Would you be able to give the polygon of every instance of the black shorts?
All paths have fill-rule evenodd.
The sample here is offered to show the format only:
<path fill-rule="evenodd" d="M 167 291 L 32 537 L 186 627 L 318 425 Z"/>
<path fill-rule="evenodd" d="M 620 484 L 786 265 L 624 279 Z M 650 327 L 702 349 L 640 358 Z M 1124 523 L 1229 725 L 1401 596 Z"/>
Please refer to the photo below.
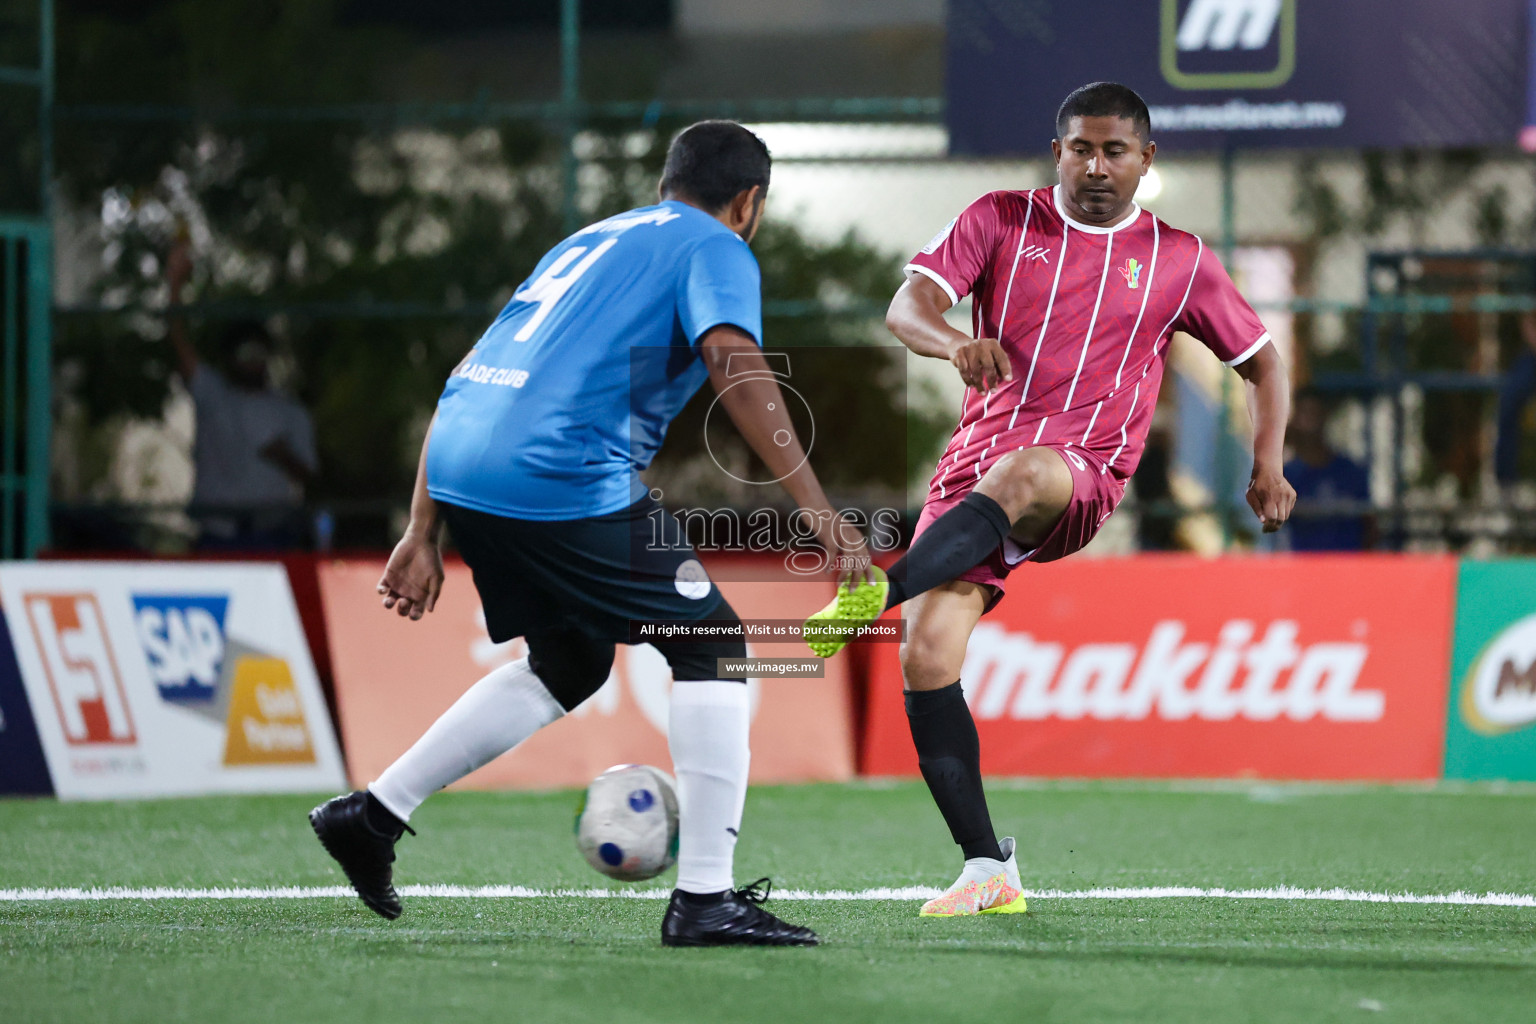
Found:
<path fill-rule="evenodd" d="M 488 633 L 498 643 L 548 630 L 577 628 L 598 641 L 630 643 L 633 624 L 658 621 L 692 621 L 713 616 L 723 599 L 683 536 L 680 523 L 649 495 L 625 509 L 597 517 L 557 521 L 526 520 L 490 514 L 442 502 L 437 502 L 461 555 L 470 568 L 483 605 Z"/>

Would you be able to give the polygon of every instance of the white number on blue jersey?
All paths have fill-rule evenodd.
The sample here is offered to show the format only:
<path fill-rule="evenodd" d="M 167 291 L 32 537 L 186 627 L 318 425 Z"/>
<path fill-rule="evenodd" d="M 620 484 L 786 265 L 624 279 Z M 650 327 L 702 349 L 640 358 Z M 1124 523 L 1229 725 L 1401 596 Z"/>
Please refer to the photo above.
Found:
<path fill-rule="evenodd" d="M 537 303 L 539 307 L 513 337 L 516 342 L 526 342 L 573 285 L 602 255 L 616 244 L 617 239 L 608 239 L 588 252 L 585 246 L 574 246 L 561 255 L 544 273 L 514 294 L 514 300 Z M 570 264 L 583 254 L 587 253 L 573 268 Z M 561 276 L 568 266 L 570 271 Z"/>

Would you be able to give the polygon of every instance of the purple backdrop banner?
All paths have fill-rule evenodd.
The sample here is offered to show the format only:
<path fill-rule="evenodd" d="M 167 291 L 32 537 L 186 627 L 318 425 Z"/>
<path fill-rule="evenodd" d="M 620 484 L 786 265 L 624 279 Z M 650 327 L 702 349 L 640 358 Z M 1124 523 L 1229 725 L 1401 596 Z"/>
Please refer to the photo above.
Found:
<path fill-rule="evenodd" d="M 1521 135 L 1522 148 L 1529 152 L 1536 152 L 1536 0 L 1530 0 L 1530 8 L 1528 16 L 1528 42 L 1527 51 L 1528 67 L 1525 127 Z"/>
<path fill-rule="evenodd" d="M 1065 0 L 951 0 L 949 7 L 947 108 L 952 152 L 975 155 L 1038 153 L 1052 136 L 1054 111 L 1068 92 L 1090 80 L 1118 80 L 1138 90 L 1152 107 L 1155 135 L 1183 149 L 1231 146 L 1355 147 L 1437 147 L 1513 145 L 1526 124 L 1536 124 L 1536 80 L 1528 73 L 1533 0 L 1147 0 L 1098 6 Z"/>

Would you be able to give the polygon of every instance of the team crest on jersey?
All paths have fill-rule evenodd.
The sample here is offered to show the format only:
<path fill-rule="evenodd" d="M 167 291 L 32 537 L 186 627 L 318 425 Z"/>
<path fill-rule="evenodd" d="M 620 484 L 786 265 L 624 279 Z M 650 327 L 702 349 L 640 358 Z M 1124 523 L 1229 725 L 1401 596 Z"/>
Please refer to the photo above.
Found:
<path fill-rule="evenodd" d="M 1128 258 L 1125 265 L 1118 270 L 1126 281 L 1129 289 L 1136 290 L 1139 286 L 1139 279 L 1142 267 L 1138 260 L 1132 258 Z"/>

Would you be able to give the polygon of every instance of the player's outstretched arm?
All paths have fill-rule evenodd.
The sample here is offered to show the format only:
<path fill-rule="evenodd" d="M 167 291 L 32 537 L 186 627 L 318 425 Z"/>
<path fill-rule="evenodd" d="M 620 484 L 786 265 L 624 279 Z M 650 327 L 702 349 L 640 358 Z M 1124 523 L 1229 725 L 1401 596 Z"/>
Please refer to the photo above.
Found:
<path fill-rule="evenodd" d="M 192 273 L 193 267 L 189 241 L 178 239 L 173 245 L 166 258 L 169 301 L 173 309 L 168 321 L 168 333 L 177 357 L 177 367 L 184 383 L 189 387 L 199 362 L 197 354 L 188 337 L 184 313 L 179 308 L 183 301 L 184 288 Z"/>
<path fill-rule="evenodd" d="M 1283 476 L 1283 444 L 1289 409 L 1289 383 L 1286 368 L 1273 343 L 1267 343 L 1255 354 L 1234 369 L 1247 383 L 1247 399 L 1254 430 L 1254 466 L 1246 498 L 1261 522 L 1264 533 L 1277 531 L 1290 515 L 1296 499 L 1295 491 Z"/>
<path fill-rule="evenodd" d="M 410 507 L 410 521 L 403 536 L 392 552 L 377 588 L 385 608 L 392 608 L 401 616 L 416 620 L 433 610 L 444 580 L 444 571 L 440 548 L 440 528 L 437 505 L 427 490 L 426 463 L 428 445 L 436 418 L 435 414 L 424 439 Z"/>
<path fill-rule="evenodd" d="M 1009 359 L 997 339 L 975 339 L 951 327 L 942 316 L 951 306 L 948 294 L 929 277 L 918 275 L 905 282 L 894 296 L 886 314 L 886 327 L 913 352 L 922 356 L 945 359 L 953 363 L 966 385 L 985 392 L 1010 380 L 1012 376 Z"/>
<path fill-rule="evenodd" d="M 834 560 L 840 576 L 863 581 L 872 562 L 861 531 L 832 508 L 804 452 L 774 374 L 752 337 L 734 327 L 723 325 L 708 330 L 700 343 L 701 353 L 720 402 L 748 444 L 801 509 L 815 517 L 818 538 Z"/>

